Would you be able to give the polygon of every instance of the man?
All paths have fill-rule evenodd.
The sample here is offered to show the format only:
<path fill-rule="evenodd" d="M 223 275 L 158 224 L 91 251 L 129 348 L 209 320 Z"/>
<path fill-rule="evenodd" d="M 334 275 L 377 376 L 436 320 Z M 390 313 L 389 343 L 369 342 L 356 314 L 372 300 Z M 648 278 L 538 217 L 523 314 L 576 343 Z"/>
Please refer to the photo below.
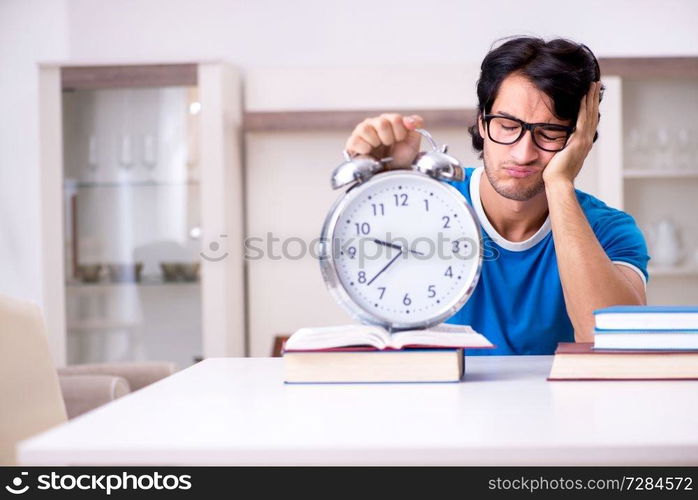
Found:
<path fill-rule="evenodd" d="M 469 130 L 475 150 L 480 152 L 485 168 L 467 169 L 465 181 L 452 183 L 474 207 L 482 227 L 483 243 L 489 251 L 477 287 L 467 303 L 448 322 L 472 325 L 498 347 L 494 350 L 473 351 L 467 354 L 553 354 L 558 342 L 593 342 L 594 309 L 619 304 L 646 304 L 647 256 L 646 242 L 632 217 L 575 188 L 573 183 L 596 139 L 602 90 L 598 61 L 586 46 L 559 39 L 547 42 L 533 37 L 512 38 L 488 53 L 482 64 L 477 90 L 479 100 L 477 122 Z M 413 129 L 425 126 L 421 117 L 384 114 L 360 122 L 347 141 L 346 149 L 351 153 L 393 158 L 394 167 L 409 166 L 420 148 L 420 135 Z"/>

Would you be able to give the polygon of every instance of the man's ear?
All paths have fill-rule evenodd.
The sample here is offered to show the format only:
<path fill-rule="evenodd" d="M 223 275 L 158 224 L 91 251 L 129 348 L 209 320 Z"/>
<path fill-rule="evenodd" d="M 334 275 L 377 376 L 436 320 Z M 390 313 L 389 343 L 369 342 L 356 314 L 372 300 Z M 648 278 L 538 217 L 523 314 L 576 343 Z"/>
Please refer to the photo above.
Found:
<path fill-rule="evenodd" d="M 480 113 L 479 112 L 477 120 L 478 126 L 478 130 L 480 135 L 483 139 L 483 141 L 485 137 L 484 122 L 483 118 L 484 114 L 484 111 Z"/>

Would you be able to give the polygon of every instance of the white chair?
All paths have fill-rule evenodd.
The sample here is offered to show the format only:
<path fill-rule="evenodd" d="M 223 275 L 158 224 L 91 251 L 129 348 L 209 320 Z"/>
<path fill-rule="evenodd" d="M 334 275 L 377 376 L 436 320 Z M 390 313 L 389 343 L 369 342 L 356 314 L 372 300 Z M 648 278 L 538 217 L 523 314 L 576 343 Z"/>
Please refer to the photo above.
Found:
<path fill-rule="evenodd" d="M 36 305 L 0 295 L 0 396 L 2 403 L 0 407 L 0 464 L 15 464 L 15 446 L 17 442 L 66 421 L 67 415 L 59 384 L 58 375 L 54 367 L 50 354 L 41 311 Z"/>
<path fill-rule="evenodd" d="M 74 365 L 56 370 L 50 354 L 44 321 L 40 309 L 33 303 L 0 295 L 0 465 L 7 465 L 16 463 L 15 449 L 18 442 L 122 396 L 172 374 L 175 370 L 174 364 L 167 362 L 151 362 Z"/>

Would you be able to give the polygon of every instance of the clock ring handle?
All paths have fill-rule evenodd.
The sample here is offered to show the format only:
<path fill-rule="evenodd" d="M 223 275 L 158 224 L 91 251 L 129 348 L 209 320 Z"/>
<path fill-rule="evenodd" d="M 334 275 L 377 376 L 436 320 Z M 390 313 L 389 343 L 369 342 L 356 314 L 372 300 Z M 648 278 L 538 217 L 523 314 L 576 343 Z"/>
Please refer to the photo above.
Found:
<path fill-rule="evenodd" d="M 367 155 L 356 155 L 352 156 L 347 150 L 343 151 L 344 162 L 334 169 L 331 178 L 331 184 L 333 189 L 337 189 L 348 185 L 359 184 L 369 179 L 374 175 L 384 170 L 386 164 L 392 161 L 392 157 L 387 157 L 379 160 Z"/>
<path fill-rule="evenodd" d="M 362 155 L 357 154 L 353 154 L 353 155 L 348 151 L 345 149 L 342 153 L 344 158 L 346 162 L 349 162 L 353 160 L 353 159 Z M 385 164 L 390 162 L 394 159 L 391 157 L 386 157 L 379 160 L 375 160 Z"/>
<path fill-rule="evenodd" d="M 418 128 L 414 130 L 419 133 L 425 137 L 432 147 L 433 151 L 447 152 L 447 146 L 445 145 L 440 149 L 438 145 L 429 132 L 424 129 Z"/>
<path fill-rule="evenodd" d="M 452 156 L 447 154 L 448 146 L 444 144 L 440 148 L 429 132 L 423 129 L 414 129 L 425 137 L 432 147 L 432 151 L 420 152 L 415 159 L 412 168 L 428 175 L 436 179 L 446 181 L 462 181 L 464 178 L 464 170 L 459 161 Z"/>

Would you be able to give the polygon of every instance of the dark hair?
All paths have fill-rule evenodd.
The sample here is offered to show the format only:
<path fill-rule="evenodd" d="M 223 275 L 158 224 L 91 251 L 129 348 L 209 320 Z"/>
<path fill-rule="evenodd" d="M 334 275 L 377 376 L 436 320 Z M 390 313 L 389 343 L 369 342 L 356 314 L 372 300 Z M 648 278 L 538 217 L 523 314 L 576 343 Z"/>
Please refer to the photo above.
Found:
<path fill-rule="evenodd" d="M 476 123 L 468 129 L 471 136 L 473 148 L 482 155 L 484 140 L 479 132 L 478 123 L 482 115 L 490 111 L 503 80 L 511 74 L 517 72 L 527 78 L 540 90 L 550 97 L 554 105 L 553 113 L 560 120 L 570 120 L 573 126 L 576 122 L 582 97 L 588 92 L 591 82 L 600 80 L 600 69 L 597 59 L 587 46 L 564 39 L 554 39 L 547 42 L 540 38 L 532 37 L 517 37 L 509 39 L 497 48 L 491 49 L 482 62 L 480 77 L 477 83 L 478 111 Z M 596 141 L 598 132 L 592 140 Z M 601 97 L 604 89 L 602 84 Z"/>

